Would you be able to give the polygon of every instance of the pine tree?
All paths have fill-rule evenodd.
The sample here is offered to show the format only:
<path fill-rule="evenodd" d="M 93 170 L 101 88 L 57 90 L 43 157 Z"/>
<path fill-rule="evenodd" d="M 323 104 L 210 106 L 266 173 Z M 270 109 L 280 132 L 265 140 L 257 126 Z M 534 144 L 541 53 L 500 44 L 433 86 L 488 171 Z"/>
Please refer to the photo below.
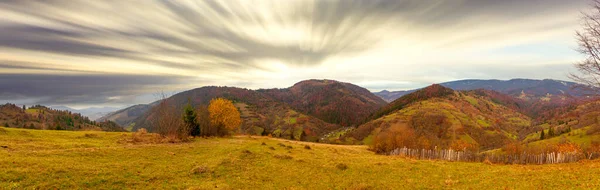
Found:
<path fill-rule="evenodd" d="M 195 110 L 189 102 L 188 103 L 184 108 L 183 117 L 184 124 L 188 127 L 186 128 L 190 131 L 190 135 L 193 136 L 199 136 L 201 133 L 200 128 L 197 122 L 197 116 Z"/>
<path fill-rule="evenodd" d="M 26 105 L 23 105 L 23 110 L 26 110 Z"/>
<path fill-rule="evenodd" d="M 542 130 L 540 136 L 540 140 L 544 140 L 545 139 L 545 135 L 544 130 Z"/>
<path fill-rule="evenodd" d="M 550 127 L 548 132 L 548 136 L 551 137 L 555 136 L 554 129 L 553 127 Z"/>

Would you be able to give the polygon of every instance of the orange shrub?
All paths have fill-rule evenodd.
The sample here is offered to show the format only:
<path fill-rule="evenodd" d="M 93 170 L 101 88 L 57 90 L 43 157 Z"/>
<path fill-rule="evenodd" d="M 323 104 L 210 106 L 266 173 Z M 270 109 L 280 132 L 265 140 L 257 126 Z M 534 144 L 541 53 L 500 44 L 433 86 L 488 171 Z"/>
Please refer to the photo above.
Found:
<path fill-rule="evenodd" d="M 567 143 L 562 143 L 557 145 L 555 149 L 556 149 L 557 152 L 565 153 L 568 152 L 582 152 L 581 147 L 578 145 L 574 143 L 570 142 L 565 142 Z"/>

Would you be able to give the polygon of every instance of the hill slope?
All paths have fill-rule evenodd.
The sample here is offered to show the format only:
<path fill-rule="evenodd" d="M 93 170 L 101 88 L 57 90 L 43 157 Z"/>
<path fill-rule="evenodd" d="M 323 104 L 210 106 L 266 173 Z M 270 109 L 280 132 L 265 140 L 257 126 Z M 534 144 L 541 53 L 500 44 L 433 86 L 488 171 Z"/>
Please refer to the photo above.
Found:
<path fill-rule="evenodd" d="M 109 121 L 107 122 L 95 122 L 84 116 L 78 113 L 72 113 L 69 111 L 65 111 L 52 109 L 42 106 L 34 106 L 25 110 L 13 104 L 7 104 L 3 105 L 0 105 L 0 125 L 17 128 L 39 129 L 62 130 L 93 130 L 116 131 L 125 131 L 120 126 L 115 123 Z"/>
<path fill-rule="evenodd" d="M 376 96 L 366 89 L 349 83 L 345 83 L 331 80 L 308 80 L 297 83 L 291 87 L 286 89 L 277 89 L 261 90 L 259 91 L 267 94 L 275 99 L 286 103 L 295 109 L 305 114 L 314 116 L 330 123 L 339 124 L 343 126 L 354 125 L 360 124 L 368 116 L 373 112 L 386 105 L 384 100 Z"/>
<path fill-rule="evenodd" d="M 105 121 L 107 120 L 115 122 L 120 125 L 123 126 L 129 126 L 135 122 L 133 121 L 149 110 L 150 110 L 154 103 L 152 104 L 141 104 L 132 106 L 113 112 L 110 113 L 104 116 L 97 119 L 96 121 Z"/>
<path fill-rule="evenodd" d="M 271 135 L 277 137 L 300 140 L 316 141 L 319 136 L 329 131 L 339 128 L 339 126 L 327 123 L 314 117 L 300 113 L 285 104 L 266 95 L 260 92 L 246 89 L 231 87 L 203 87 L 179 93 L 170 97 L 166 100 L 169 104 L 174 105 L 180 115 L 183 106 L 189 102 L 195 107 L 209 104 L 210 100 L 217 97 L 224 98 L 234 101 L 234 105 L 241 111 L 242 123 L 241 132 L 249 134 L 264 135 Z M 151 109 L 133 121 L 135 122 L 134 130 L 145 128 L 152 131 L 151 117 L 155 117 L 156 111 Z"/>
<path fill-rule="evenodd" d="M 594 141 L 600 143 L 600 100 L 592 100 L 576 106 L 563 107 L 550 116 L 551 119 L 540 121 L 534 127 L 527 131 L 528 135 L 523 140 L 523 142 L 538 144 L 556 144 L 561 141 L 570 140 L 583 148 L 590 145 Z M 543 129 L 545 133 L 545 139 L 540 139 L 541 134 L 540 133 Z M 554 136 L 548 135 L 550 127 L 556 135 Z"/>
<path fill-rule="evenodd" d="M 490 149 L 500 147 L 508 141 L 517 140 L 519 132 L 525 129 L 531 125 L 532 119 L 508 107 L 515 106 L 513 102 L 489 95 L 487 91 L 455 91 L 440 85 L 433 85 L 402 97 L 375 113 L 371 120 L 345 135 L 345 138 L 355 141 L 361 141 L 366 144 L 374 143 L 373 141 L 399 137 L 409 138 L 404 146 L 410 146 L 422 148 L 447 147 L 457 148 Z"/>

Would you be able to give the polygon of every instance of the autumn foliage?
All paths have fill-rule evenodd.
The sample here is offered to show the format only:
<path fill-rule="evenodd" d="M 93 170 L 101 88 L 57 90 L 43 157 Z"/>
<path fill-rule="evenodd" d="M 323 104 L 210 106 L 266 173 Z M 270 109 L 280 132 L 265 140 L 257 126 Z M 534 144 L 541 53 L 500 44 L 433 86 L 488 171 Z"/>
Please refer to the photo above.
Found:
<path fill-rule="evenodd" d="M 217 98 L 212 100 L 211 101 L 208 107 L 210 121 L 211 131 L 220 136 L 224 136 L 240 128 L 241 122 L 240 113 L 230 100 L 225 99 L 221 98 Z"/>

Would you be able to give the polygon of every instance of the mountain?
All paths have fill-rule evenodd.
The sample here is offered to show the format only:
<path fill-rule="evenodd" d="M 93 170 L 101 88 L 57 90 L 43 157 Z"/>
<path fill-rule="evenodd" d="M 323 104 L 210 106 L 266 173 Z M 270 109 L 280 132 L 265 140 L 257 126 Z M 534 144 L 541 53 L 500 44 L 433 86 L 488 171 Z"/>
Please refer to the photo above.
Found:
<path fill-rule="evenodd" d="M 82 109 L 76 109 L 65 106 L 49 106 L 53 109 L 60 110 L 69 111 L 73 113 L 79 113 L 91 119 L 92 120 L 97 120 L 97 119 L 102 117 L 109 113 L 119 109 L 120 108 L 114 107 L 93 107 Z"/>
<path fill-rule="evenodd" d="M 241 111 L 243 123 L 241 132 L 250 134 L 265 135 L 271 135 L 277 137 L 302 140 L 317 141 L 319 136 L 344 126 L 361 124 L 366 117 L 387 104 L 385 101 L 363 88 L 352 84 L 330 80 L 306 80 L 298 83 L 291 87 L 283 89 L 267 89 L 253 90 L 231 87 L 219 87 L 211 86 L 199 88 L 179 93 L 170 97 L 166 101 L 171 105 L 175 106 L 178 112 L 182 110 L 184 105 L 189 102 L 196 107 L 207 106 L 211 99 L 220 97 L 234 101 L 236 107 Z M 131 130 L 145 128 L 152 131 L 152 120 L 157 114 L 157 110 L 152 110 L 153 105 L 137 105 L 114 112 L 102 117 L 97 121 L 110 120 L 124 126 L 132 126 Z"/>
<path fill-rule="evenodd" d="M 518 134 L 531 126 L 531 118 L 511 108 L 519 106 L 509 97 L 507 98 L 496 92 L 483 90 L 461 91 L 456 91 L 441 85 L 433 85 L 401 97 L 373 114 L 371 120 L 355 129 L 348 132 L 342 137 L 346 142 L 350 141 L 355 143 L 372 144 L 374 149 L 379 152 L 385 152 L 397 147 L 405 146 L 416 148 L 443 148 L 485 150 L 501 147 L 507 142 L 518 139 Z"/>
<path fill-rule="evenodd" d="M 141 104 L 132 106 L 119 110 L 112 112 L 109 113 L 95 120 L 98 121 L 106 121 L 106 120 L 115 122 L 120 125 L 126 127 L 132 125 L 135 119 L 136 119 L 140 116 L 148 111 L 152 106 L 156 104 L 156 102 L 152 104 Z"/>
<path fill-rule="evenodd" d="M 375 111 L 387 104 L 384 100 L 376 96 L 366 89 L 349 83 L 340 82 L 332 80 L 305 80 L 297 83 L 291 87 L 284 89 L 278 89 L 258 90 L 268 95 L 274 99 L 286 103 L 296 110 L 309 115 L 314 116 L 326 122 L 338 124 L 345 126 L 357 125 L 364 121 L 365 118 Z"/>
<path fill-rule="evenodd" d="M 416 90 L 397 91 L 395 91 L 391 92 L 387 90 L 383 90 L 383 91 L 372 93 L 374 94 L 377 96 L 378 96 L 387 102 L 391 102 L 407 94 L 409 94 L 416 91 Z"/>
<path fill-rule="evenodd" d="M 573 88 L 579 84 L 572 82 L 548 79 L 541 80 L 525 79 L 513 79 L 509 80 L 463 80 L 441 83 L 440 85 L 456 90 L 465 90 L 484 89 L 491 90 L 506 94 L 526 100 L 546 98 L 548 96 L 571 97 L 580 97 L 586 94 L 582 91 Z M 374 93 L 388 101 L 392 101 L 409 93 L 416 91 L 417 90 L 410 90 L 406 91 L 397 91 L 393 92 L 385 91 Z"/>
<path fill-rule="evenodd" d="M 167 103 L 174 106 L 179 115 L 185 104 L 190 103 L 195 107 L 201 107 L 209 104 L 210 100 L 217 98 L 225 98 L 233 101 L 235 106 L 240 110 L 242 119 L 241 133 L 260 135 L 271 135 L 276 137 L 309 141 L 317 141 L 319 136 L 329 131 L 339 129 L 338 125 L 328 123 L 309 115 L 303 114 L 284 103 L 274 99 L 270 96 L 258 91 L 232 87 L 220 87 L 211 86 L 194 89 L 176 94 L 166 99 Z M 157 117 L 158 111 L 151 109 L 134 120 L 135 125 L 133 127 L 134 131 L 141 128 L 145 128 L 151 131 L 153 130 L 152 118 Z"/>
<path fill-rule="evenodd" d="M 39 105 L 33 106 L 25 110 L 24 109 L 13 104 L 7 104 L 3 105 L 0 105 L 0 124 L 6 127 L 53 130 L 92 130 L 115 131 L 123 131 L 125 130 L 115 123 L 109 121 L 105 122 L 96 122 L 78 113 L 73 113 L 69 111 L 53 109 Z"/>

